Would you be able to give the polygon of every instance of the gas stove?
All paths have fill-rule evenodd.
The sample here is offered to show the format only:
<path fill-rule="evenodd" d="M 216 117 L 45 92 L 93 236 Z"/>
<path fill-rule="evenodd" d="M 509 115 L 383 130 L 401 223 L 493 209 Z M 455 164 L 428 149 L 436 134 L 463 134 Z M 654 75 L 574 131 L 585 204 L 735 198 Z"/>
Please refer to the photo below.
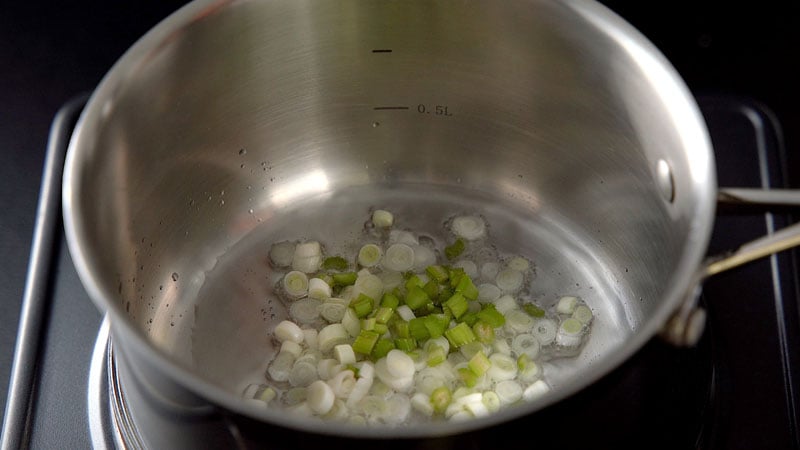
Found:
<path fill-rule="evenodd" d="M 427 448 L 640 448 L 705 449 L 800 448 L 797 425 L 800 374 L 800 337 L 797 252 L 789 251 L 709 279 L 701 300 L 708 312 L 708 326 L 698 346 L 689 349 L 675 348 L 655 338 L 623 365 L 582 392 L 543 411 L 490 429 L 424 443 Z M 35 240 L 27 284 L 3 438 L 4 448 L 139 448 L 155 441 L 137 426 L 135 417 L 148 416 L 147 404 L 127 402 L 118 378 L 107 324 L 82 287 L 67 250 L 61 222 L 60 182 L 67 142 L 86 98 L 80 96 L 63 107 L 52 124 Z M 747 99 L 716 95 L 697 97 L 713 138 L 720 186 L 778 188 L 787 186 L 786 163 L 780 127 L 767 109 Z M 721 252 L 792 223 L 787 214 L 722 209 L 718 214 L 709 252 Z M 327 437 L 285 431 L 277 433 L 269 448 L 339 448 L 348 443 Z M 178 435 L 198 426 L 176 416 L 160 419 Z M 375 443 L 387 448 L 410 448 L 414 443 L 395 441 Z"/>

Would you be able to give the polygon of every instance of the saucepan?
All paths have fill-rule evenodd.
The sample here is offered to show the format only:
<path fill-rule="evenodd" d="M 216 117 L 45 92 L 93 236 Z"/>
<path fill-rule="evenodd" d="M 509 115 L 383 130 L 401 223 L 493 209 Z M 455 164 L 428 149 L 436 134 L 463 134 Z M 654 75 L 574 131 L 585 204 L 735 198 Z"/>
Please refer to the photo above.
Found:
<path fill-rule="evenodd" d="M 583 389 L 625 361 L 659 332 L 679 344 L 691 344 L 702 332 L 703 314 L 696 306 L 696 292 L 704 276 L 799 243 L 797 225 L 721 260 L 705 261 L 718 195 L 712 150 L 703 119 L 690 92 L 662 54 L 638 32 L 602 5 L 589 0 L 427 1 L 198 0 L 182 8 L 146 34 L 113 67 L 91 97 L 72 137 L 65 170 L 63 204 L 69 248 L 87 292 L 108 318 L 121 378 L 144 387 L 165 406 L 191 414 L 222 414 L 228 430 L 245 421 L 325 435 L 380 438 L 441 436 L 480 429 L 536 412 Z M 547 308 L 565 294 L 581 298 L 594 312 L 591 336 L 580 355 L 549 368 L 551 390 L 539 399 L 480 418 L 462 421 L 431 420 L 411 427 L 368 426 L 313 420 L 242 401 L 240 385 L 277 352 L 269 334 L 288 313 L 276 296 L 268 254 L 271 244 L 288 240 L 314 240 L 330 246 L 353 239 L 375 208 L 393 212 L 398 228 L 438 231 L 451 216 L 470 213 L 484 218 L 495 247 L 530 258 L 536 273 L 528 279 L 530 295 Z"/>

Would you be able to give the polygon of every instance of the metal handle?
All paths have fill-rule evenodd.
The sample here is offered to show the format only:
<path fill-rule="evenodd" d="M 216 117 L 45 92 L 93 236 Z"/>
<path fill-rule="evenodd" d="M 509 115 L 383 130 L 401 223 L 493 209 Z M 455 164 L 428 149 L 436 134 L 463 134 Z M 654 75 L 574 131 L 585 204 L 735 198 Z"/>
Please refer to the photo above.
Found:
<path fill-rule="evenodd" d="M 681 306 L 664 326 L 661 334 L 664 339 L 678 346 L 692 346 L 697 343 L 703 332 L 706 315 L 704 310 L 697 305 L 702 283 L 708 277 L 744 264 L 800 245 L 800 223 L 796 223 L 776 232 L 751 241 L 728 253 L 708 258 L 704 263 L 688 287 L 685 299 Z M 718 195 L 718 202 L 739 205 L 770 207 L 780 206 L 800 207 L 800 190 L 776 190 L 736 188 L 721 188 Z"/>

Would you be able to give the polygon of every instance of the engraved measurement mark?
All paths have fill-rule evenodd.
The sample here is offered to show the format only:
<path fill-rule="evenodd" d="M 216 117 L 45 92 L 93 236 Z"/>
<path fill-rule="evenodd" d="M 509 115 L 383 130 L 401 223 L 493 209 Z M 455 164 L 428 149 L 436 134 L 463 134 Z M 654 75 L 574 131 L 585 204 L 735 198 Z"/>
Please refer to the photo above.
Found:
<path fill-rule="evenodd" d="M 374 49 L 373 48 L 372 53 L 392 53 L 393 50 L 391 49 Z"/>
<path fill-rule="evenodd" d="M 408 110 L 411 108 L 407 106 L 379 106 L 372 109 L 377 110 Z"/>

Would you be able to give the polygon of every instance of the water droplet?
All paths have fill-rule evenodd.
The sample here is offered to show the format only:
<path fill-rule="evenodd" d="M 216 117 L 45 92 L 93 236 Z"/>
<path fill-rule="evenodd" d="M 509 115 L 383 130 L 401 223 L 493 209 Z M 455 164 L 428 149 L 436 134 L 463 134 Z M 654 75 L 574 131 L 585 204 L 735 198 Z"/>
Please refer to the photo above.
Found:
<path fill-rule="evenodd" d="M 220 192 L 220 196 L 224 196 L 225 194 L 225 190 L 223 190 Z"/>
<path fill-rule="evenodd" d="M 376 121 L 377 122 L 373 122 L 372 125 L 373 128 L 378 128 L 376 127 L 380 126 L 380 123 Z"/>
<path fill-rule="evenodd" d="M 160 285 L 159 288 L 159 290 L 163 290 L 163 285 Z"/>
<path fill-rule="evenodd" d="M 193 206 L 194 204 L 195 203 L 193 199 L 190 199 L 189 204 L 189 206 Z"/>
<path fill-rule="evenodd" d="M 241 169 L 245 168 L 245 164 L 241 164 L 240 167 Z"/>
<path fill-rule="evenodd" d="M 251 190 L 252 188 L 251 184 L 250 186 L 249 184 L 247 187 L 247 190 Z"/>
<path fill-rule="evenodd" d="M 261 164 L 262 167 L 266 167 L 267 164 L 266 161 L 262 161 Z"/>
<path fill-rule="evenodd" d="M 174 272 L 173 272 L 171 276 L 173 281 L 177 281 L 179 277 L 178 273 Z"/>
<path fill-rule="evenodd" d="M 221 206 L 225 204 L 225 201 L 224 200 L 220 200 L 220 204 Z"/>
<path fill-rule="evenodd" d="M 254 214 L 254 210 L 251 208 L 250 210 L 249 208 L 249 213 L 252 214 Z"/>
<path fill-rule="evenodd" d="M 245 155 L 247 152 L 247 150 L 243 148 L 239 150 L 239 155 Z"/>

